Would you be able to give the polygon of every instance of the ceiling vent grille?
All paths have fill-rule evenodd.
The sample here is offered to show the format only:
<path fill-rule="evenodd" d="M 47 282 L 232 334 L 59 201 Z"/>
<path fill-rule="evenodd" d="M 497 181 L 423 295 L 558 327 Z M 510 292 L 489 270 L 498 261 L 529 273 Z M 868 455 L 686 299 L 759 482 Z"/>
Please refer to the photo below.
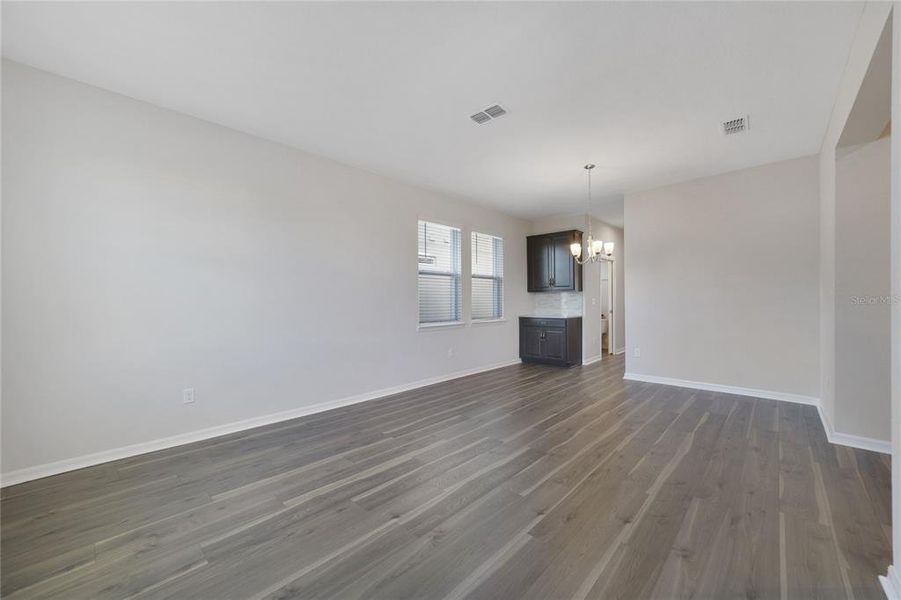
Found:
<path fill-rule="evenodd" d="M 507 114 L 507 111 L 502 106 L 495 104 L 485 109 L 470 116 L 473 121 L 479 124 L 483 124 Z"/>
<path fill-rule="evenodd" d="M 483 111 L 486 113 L 492 118 L 497 118 L 507 113 L 507 111 L 499 105 L 494 105 L 487 108 Z"/>
<path fill-rule="evenodd" d="M 730 135 L 743 132 L 749 129 L 749 121 L 747 116 L 741 116 L 722 122 L 723 133 L 726 135 Z"/>

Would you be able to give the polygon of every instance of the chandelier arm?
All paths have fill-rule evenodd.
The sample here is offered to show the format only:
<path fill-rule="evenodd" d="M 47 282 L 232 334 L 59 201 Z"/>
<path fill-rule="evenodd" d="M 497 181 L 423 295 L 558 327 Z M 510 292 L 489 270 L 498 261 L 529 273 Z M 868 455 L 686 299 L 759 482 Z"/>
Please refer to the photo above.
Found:
<path fill-rule="evenodd" d="M 574 256 L 573 258 L 580 266 L 591 263 L 599 263 L 602 259 L 601 255 L 596 255 L 594 256 L 589 256 L 584 259 L 580 259 Z"/>

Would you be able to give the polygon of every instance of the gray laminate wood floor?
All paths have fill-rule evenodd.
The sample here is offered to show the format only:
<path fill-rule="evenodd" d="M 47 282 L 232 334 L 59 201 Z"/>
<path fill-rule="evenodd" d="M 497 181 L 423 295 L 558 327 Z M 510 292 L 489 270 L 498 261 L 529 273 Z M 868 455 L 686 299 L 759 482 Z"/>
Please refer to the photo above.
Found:
<path fill-rule="evenodd" d="M 620 357 L 574 370 L 518 365 L 276 425 L 115 462 L 4 489 L 2 496 L 2 595 L 9 598 L 338 598 L 431 598 L 530 599 L 583 598 L 881 598 L 876 578 L 889 565 L 890 481 L 888 456 L 829 445 L 813 407 L 625 381 Z"/>

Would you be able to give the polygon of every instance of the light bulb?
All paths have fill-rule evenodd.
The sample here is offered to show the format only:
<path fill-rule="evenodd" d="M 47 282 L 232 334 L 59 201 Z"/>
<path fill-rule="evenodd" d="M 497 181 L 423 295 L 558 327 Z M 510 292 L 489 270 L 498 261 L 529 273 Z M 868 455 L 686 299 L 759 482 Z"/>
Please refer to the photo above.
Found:
<path fill-rule="evenodd" d="M 591 252 L 592 256 L 600 255 L 604 247 L 604 242 L 601 240 L 595 240 L 591 242 Z"/>
<path fill-rule="evenodd" d="M 605 253 L 607 256 L 611 256 L 614 250 L 614 246 L 615 246 L 614 242 L 608 242 L 604 244 L 603 245 L 603 249 Z"/>

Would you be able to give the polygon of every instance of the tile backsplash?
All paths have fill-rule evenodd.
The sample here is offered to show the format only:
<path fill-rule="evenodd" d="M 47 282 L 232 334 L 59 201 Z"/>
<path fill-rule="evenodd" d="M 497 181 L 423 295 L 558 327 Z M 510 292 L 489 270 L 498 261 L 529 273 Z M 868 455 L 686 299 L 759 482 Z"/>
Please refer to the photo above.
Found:
<path fill-rule="evenodd" d="M 532 299 L 534 314 L 548 316 L 582 316 L 583 307 L 582 292 L 546 292 L 544 293 L 533 293 L 529 294 Z"/>

